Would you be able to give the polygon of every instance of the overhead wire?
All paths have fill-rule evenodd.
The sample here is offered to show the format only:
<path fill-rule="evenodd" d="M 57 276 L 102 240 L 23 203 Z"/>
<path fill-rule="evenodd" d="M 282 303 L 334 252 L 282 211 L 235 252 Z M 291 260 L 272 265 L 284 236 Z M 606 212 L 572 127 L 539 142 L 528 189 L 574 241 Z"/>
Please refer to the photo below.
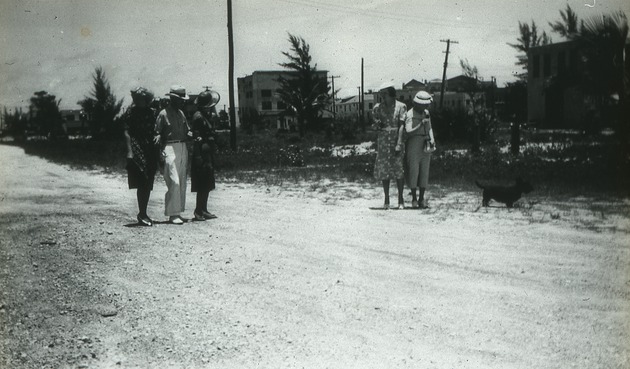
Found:
<path fill-rule="evenodd" d="M 513 31 L 516 29 L 503 26 L 498 26 L 489 22 L 479 22 L 463 21 L 460 23 L 457 21 L 450 21 L 442 19 L 432 18 L 425 16 L 399 14 L 375 10 L 361 9 L 352 6 L 327 3 L 319 1 L 301 0 L 279 0 L 282 2 L 290 4 L 303 6 L 330 11 L 338 12 L 381 19 L 411 21 L 420 21 L 424 24 L 443 27 L 456 28 L 475 29 L 482 27 L 499 31 Z"/>

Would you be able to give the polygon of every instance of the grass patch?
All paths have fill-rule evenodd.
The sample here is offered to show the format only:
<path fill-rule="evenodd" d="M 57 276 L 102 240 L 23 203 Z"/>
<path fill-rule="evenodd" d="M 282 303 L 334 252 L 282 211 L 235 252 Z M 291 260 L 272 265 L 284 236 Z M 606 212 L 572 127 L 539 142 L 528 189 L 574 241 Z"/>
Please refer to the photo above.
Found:
<path fill-rule="evenodd" d="M 467 152 L 468 145 L 464 143 L 442 143 L 431 161 L 430 184 L 458 190 L 477 191 L 473 180 L 508 182 L 519 176 L 532 182 L 538 195 L 601 195 L 628 196 L 630 187 L 630 159 L 619 155 L 618 146 L 610 139 L 602 137 L 595 140 L 570 133 L 546 132 L 542 134 L 524 134 L 523 150 L 519 156 L 510 155 L 506 149 L 507 139 L 499 137 L 492 145 L 484 146 L 480 154 L 473 155 Z M 277 134 L 262 132 L 251 135 L 239 134 L 237 151 L 229 149 L 229 133 L 223 131 L 219 136 L 217 158 L 217 175 L 219 180 L 270 185 L 288 185 L 302 182 L 343 181 L 378 184 L 372 176 L 375 157 L 375 132 L 358 133 L 352 140 L 331 139 L 322 134 L 309 134 L 303 139 L 294 134 Z M 98 141 L 87 139 L 62 141 L 30 140 L 19 144 L 27 154 L 34 155 L 77 169 L 101 170 L 105 172 L 125 173 L 125 145 L 123 140 L 111 141 Z"/>

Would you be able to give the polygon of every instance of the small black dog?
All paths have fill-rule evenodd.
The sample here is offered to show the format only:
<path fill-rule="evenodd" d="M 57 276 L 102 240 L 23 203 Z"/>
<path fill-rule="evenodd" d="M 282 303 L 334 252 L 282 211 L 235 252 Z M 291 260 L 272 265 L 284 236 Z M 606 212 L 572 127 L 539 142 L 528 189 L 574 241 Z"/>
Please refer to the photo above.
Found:
<path fill-rule="evenodd" d="M 483 189 L 483 197 L 482 206 L 487 207 L 491 199 L 499 202 L 505 203 L 508 208 L 512 208 L 514 203 L 521 198 L 522 193 L 530 193 L 533 189 L 533 186 L 528 182 L 524 181 L 520 178 L 517 178 L 515 184 L 511 186 L 489 185 L 484 186 L 477 181 L 475 181 L 477 186 Z"/>

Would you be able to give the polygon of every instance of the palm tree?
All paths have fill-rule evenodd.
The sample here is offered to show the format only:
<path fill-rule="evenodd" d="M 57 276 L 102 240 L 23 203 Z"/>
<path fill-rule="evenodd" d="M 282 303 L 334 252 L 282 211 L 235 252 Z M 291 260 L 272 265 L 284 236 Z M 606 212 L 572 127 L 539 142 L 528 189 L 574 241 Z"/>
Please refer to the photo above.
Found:
<path fill-rule="evenodd" d="M 519 20 L 519 27 L 520 37 L 517 39 L 518 43 L 513 44 L 509 43 L 507 44 L 523 54 L 517 56 L 518 60 L 516 64 L 521 66 L 526 71 L 518 76 L 520 80 L 527 81 L 528 57 L 527 55 L 530 49 L 534 47 L 551 43 L 551 40 L 544 30 L 539 37 L 537 27 L 535 22 L 532 20 L 531 28 L 528 23 L 521 23 Z"/>
<path fill-rule="evenodd" d="M 624 59 L 624 50 L 627 46 L 629 29 L 627 17 L 623 12 L 619 11 L 609 15 L 603 15 L 590 18 L 584 21 L 579 33 L 575 38 L 581 45 L 583 65 L 582 89 L 593 101 L 597 110 L 603 113 L 607 112 L 606 106 L 617 100 L 619 111 L 617 131 L 624 134 L 623 138 L 627 140 L 628 126 L 627 108 L 628 100 L 628 76 L 626 63 Z"/>
<path fill-rule="evenodd" d="M 330 102 L 329 88 L 327 79 L 320 78 L 317 74 L 317 65 L 311 66 L 312 58 L 310 54 L 310 47 L 303 38 L 289 34 L 289 41 L 291 45 L 290 52 L 282 52 L 290 61 L 278 64 L 290 71 L 291 77 L 287 78 L 283 76 L 279 76 L 277 80 L 281 87 L 277 91 L 278 95 L 287 106 L 287 111 L 295 115 L 297 119 L 300 136 L 304 135 L 307 126 L 317 129 L 318 118 L 319 112 L 323 110 Z"/>
<path fill-rule="evenodd" d="M 578 26 L 578 19 L 577 15 L 573 10 L 567 2 L 567 6 L 564 11 L 560 10 L 560 13 L 562 20 L 554 23 L 549 22 L 549 25 L 552 29 L 552 31 L 557 33 L 563 37 L 570 40 L 577 36 L 579 31 Z"/>

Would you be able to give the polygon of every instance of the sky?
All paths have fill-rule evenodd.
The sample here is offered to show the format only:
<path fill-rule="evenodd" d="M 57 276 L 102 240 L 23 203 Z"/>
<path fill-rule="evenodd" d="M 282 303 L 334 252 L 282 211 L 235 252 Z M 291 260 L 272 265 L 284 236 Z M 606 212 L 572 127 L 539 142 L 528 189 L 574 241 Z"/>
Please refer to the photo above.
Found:
<path fill-rule="evenodd" d="M 281 52 L 289 50 L 288 34 L 303 37 L 309 45 L 314 64 L 334 77 L 338 97 L 356 95 L 361 82 L 361 58 L 364 60 L 364 90 L 376 89 L 382 82 L 392 80 L 400 86 L 411 79 L 424 80 L 441 79 L 447 39 L 453 40 L 450 49 L 447 78 L 461 74 L 460 59 L 478 68 L 480 76 L 485 79 L 496 78 L 499 87 L 513 80 L 521 70 L 515 66 L 517 51 L 508 45 L 519 37 L 518 23 L 535 21 L 540 30 L 551 34 L 553 42 L 563 41 L 559 35 L 551 33 L 549 23 L 560 19 L 560 12 L 569 4 L 581 19 L 621 10 L 630 16 L 630 3 L 626 0 L 571 0 L 565 1 L 517 0 L 233 0 L 235 87 L 237 78 L 246 76 L 257 70 L 282 70 L 278 64 L 287 60 Z M 90 94 L 95 67 L 102 67 L 116 97 L 124 99 L 124 105 L 131 104 L 130 89 L 139 86 L 147 87 L 158 96 L 166 94 L 172 84 L 184 85 L 189 93 L 196 94 L 210 86 L 221 94 L 220 108 L 228 104 L 228 41 L 226 0 L 108 0 L 1 0 L 0 8 L 0 108 L 27 107 L 34 92 L 44 90 L 56 96 L 62 109 L 78 109 L 77 101 Z"/>

